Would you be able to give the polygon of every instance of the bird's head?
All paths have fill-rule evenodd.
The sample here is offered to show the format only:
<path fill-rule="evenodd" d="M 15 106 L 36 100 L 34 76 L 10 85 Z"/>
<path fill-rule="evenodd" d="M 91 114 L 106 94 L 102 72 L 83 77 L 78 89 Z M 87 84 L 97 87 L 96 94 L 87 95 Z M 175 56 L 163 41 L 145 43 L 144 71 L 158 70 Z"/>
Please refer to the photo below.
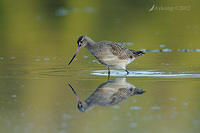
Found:
<path fill-rule="evenodd" d="M 74 55 L 68 64 L 69 66 L 73 60 L 76 56 L 80 50 L 80 49 L 85 47 L 90 43 L 94 43 L 94 41 L 88 37 L 84 35 L 82 36 L 80 36 L 77 41 L 78 47 Z"/>
<path fill-rule="evenodd" d="M 82 48 L 86 46 L 88 43 L 88 37 L 84 35 L 82 36 L 80 36 L 77 41 L 78 47 L 78 48 Z"/>

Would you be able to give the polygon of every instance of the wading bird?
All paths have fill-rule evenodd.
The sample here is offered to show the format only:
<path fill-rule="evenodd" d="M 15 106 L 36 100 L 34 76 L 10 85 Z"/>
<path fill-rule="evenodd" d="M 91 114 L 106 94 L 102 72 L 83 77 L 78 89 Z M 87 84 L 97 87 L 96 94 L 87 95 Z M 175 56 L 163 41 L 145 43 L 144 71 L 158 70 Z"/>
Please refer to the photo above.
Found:
<path fill-rule="evenodd" d="M 90 38 L 86 36 L 82 36 L 78 38 L 77 42 L 78 46 L 77 50 L 72 58 L 68 64 L 69 66 L 73 60 L 74 59 L 81 48 L 87 48 L 90 53 L 102 64 L 106 65 L 108 69 L 108 73 L 110 76 L 110 67 L 113 67 L 117 69 L 122 69 L 126 71 L 128 76 L 129 73 L 128 70 L 127 71 L 126 66 L 130 63 L 136 58 L 143 55 L 144 53 L 143 51 L 139 51 L 131 50 L 123 46 L 118 43 L 110 41 L 105 41 L 95 42 Z"/>

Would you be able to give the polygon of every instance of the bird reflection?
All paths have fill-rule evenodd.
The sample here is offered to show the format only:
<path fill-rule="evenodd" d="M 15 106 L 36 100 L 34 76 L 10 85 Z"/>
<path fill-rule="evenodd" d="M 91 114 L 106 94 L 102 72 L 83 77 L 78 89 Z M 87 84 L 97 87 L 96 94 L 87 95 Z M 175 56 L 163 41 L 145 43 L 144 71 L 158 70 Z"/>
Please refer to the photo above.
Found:
<path fill-rule="evenodd" d="M 84 101 L 82 101 L 73 88 L 70 84 L 68 84 L 72 90 L 75 95 L 78 102 L 78 108 L 80 112 L 87 112 L 91 109 L 97 105 L 102 106 L 109 106 L 118 104 L 125 100 L 130 96 L 142 94 L 145 92 L 143 89 L 139 89 L 134 86 L 134 85 L 127 82 L 126 83 L 126 78 L 118 78 L 114 80 L 108 80 L 107 82 L 103 83 L 97 87 L 97 89 Z"/>

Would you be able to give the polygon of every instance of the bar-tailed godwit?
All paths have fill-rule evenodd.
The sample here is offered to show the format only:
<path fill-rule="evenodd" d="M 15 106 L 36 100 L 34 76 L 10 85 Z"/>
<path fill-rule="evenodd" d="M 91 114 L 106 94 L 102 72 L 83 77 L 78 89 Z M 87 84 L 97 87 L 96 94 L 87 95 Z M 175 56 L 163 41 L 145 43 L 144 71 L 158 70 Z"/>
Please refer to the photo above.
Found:
<path fill-rule="evenodd" d="M 123 46 L 118 43 L 110 41 L 104 41 L 96 42 L 94 41 L 90 38 L 86 36 L 80 36 L 77 41 L 78 47 L 76 52 L 68 64 L 69 66 L 73 60 L 74 59 L 81 48 L 87 48 L 90 53 L 102 64 L 106 65 L 108 69 L 108 73 L 110 76 L 110 67 L 113 67 L 117 69 L 121 69 L 125 70 L 129 75 L 128 69 L 127 71 L 126 66 L 129 64 L 136 58 L 143 55 L 144 53 L 143 51 L 139 51 L 131 50 Z"/>

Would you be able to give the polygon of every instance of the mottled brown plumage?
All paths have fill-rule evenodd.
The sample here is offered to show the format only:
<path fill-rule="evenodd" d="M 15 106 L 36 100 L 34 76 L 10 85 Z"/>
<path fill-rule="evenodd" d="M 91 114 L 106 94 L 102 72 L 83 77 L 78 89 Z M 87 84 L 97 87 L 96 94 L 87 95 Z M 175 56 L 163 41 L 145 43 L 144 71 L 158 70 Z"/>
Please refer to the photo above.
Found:
<path fill-rule="evenodd" d="M 108 68 L 108 72 L 110 75 L 110 71 L 109 67 L 114 67 L 118 69 L 124 69 L 127 73 L 128 75 L 128 71 L 126 70 L 126 66 L 130 63 L 136 58 L 144 54 L 142 51 L 139 51 L 131 50 L 123 46 L 118 43 L 110 41 L 105 41 L 95 42 L 90 38 L 86 36 L 80 36 L 77 42 L 78 43 L 78 47 L 77 51 L 71 60 L 68 65 L 71 63 L 80 49 L 81 48 L 86 47 L 97 60 L 102 64 L 106 65 Z"/>
<path fill-rule="evenodd" d="M 138 53 L 138 51 L 132 50 L 129 49 L 125 47 L 118 44 L 118 43 L 113 42 L 109 44 L 107 44 L 111 46 L 111 50 L 113 54 L 117 56 L 119 59 L 123 60 L 135 58 L 140 56 L 144 54 L 142 51 L 142 53 Z"/>

